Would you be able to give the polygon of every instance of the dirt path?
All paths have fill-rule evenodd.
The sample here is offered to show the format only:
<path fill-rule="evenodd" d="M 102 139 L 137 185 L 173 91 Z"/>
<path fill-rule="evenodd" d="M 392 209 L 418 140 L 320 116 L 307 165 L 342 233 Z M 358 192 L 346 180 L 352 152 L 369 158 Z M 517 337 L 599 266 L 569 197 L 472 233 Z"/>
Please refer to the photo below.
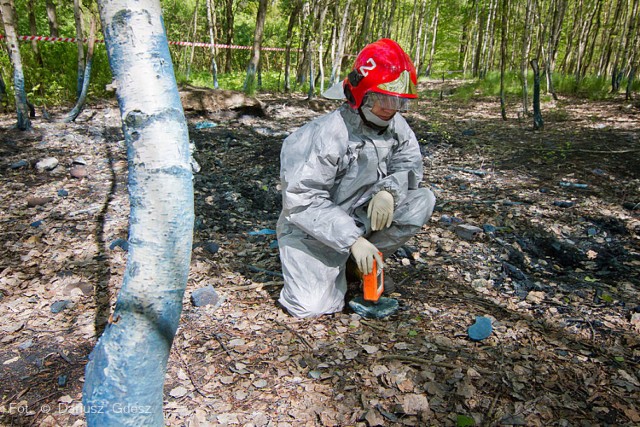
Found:
<path fill-rule="evenodd" d="M 165 411 L 169 426 L 247 425 L 264 426 L 471 425 L 621 425 L 640 425 L 640 166 L 640 109 L 622 102 L 599 103 L 564 100 L 545 105 L 545 131 L 531 132 L 529 120 L 499 121 L 499 106 L 487 99 L 460 105 L 446 98 L 425 100 L 408 117 L 424 149 L 425 177 L 439 201 L 431 222 L 389 261 L 388 271 L 399 285 L 400 313 L 382 321 L 365 320 L 347 311 L 315 320 L 295 320 L 274 305 L 282 282 L 273 231 L 280 207 L 278 180 L 280 144 L 286 134 L 336 105 L 326 101 L 263 95 L 266 117 L 257 117 L 230 110 L 207 114 L 187 113 L 200 171 L 195 178 L 197 222 L 192 262 L 181 325 L 176 336 L 166 380 Z M 75 124 L 63 125 L 35 119 L 35 131 L 23 134 L 10 129 L 15 118 L 0 115 L 0 225 L 0 370 L 2 394 L 0 421 L 5 425 L 84 425 L 80 406 L 83 370 L 95 339 L 95 323 L 107 317 L 122 279 L 126 256 L 128 202 L 126 190 L 126 153 L 115 103 L 106 101 L 83 112 Z M 188 299 L 193 291 L 212 284 L 222 298 L 220 307 L 194 307 Z M 471 342 L 466 332 L 478 315 L 492 319 L 493 332 L 486 340 Z M 36 163 L 51 156 L 60 162 L 54 169 L 38 171 Z M 462 225 L 479 227 L 480 234 L 467 233 Z"/>

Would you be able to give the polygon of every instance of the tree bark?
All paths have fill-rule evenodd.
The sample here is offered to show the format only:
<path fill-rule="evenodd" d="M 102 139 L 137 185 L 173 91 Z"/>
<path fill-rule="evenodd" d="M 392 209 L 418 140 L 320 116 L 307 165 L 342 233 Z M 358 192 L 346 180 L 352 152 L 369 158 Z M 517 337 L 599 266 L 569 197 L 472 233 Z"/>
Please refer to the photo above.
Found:
<path fill-rule="evenodd" d="M 234 21 L 233 0 L 226 0 L 225 6 L 226 20 L 225 24 L 226 26 L 226 45 L 233 45 L 234 29 Z M 226 52 L 225 65 L 225 73 L 231 73 L 232 69 L 232 49 L 227 48 Z"/>
<path fill-rule="evenodd" d="M 330 78 L 330 85 L 333 85 L 339 81 L 341 68 L 344 55 L 348 17 L 351 4 L 351 0 L 347 0 L 344 13 L 343 13 L 338 34 L 338 38 L 336 52 L 333 60 Z"/>
<path fill-rule="evenodd" d="M 533 95 L 533 126 L 534 130 L 540 130 L 544 128 L 544 124 L 541 112 L 540 101 L 540 77 L 538 63 L 536 59 L 531 60 L 531 64 L 533 71 L 534 82 Z"/>
<path fill-rule="evenodd" d="M 14 90 L 17 118 L 17 128 L 20 130 L 28 130 L 32 127 L 29 117 L 29 109 L 24 84 L 24 75 L 22 67 L 22 61 L 19 48 L 16 30 L 17 24 L 14 1 L 12 0 L 0 0 L 0 14 L 2 16 L 5 32 L 5 40 L 10 59 L 13 69 L 13 78 Z"/>
<path fill-rule="evenodd" d="M 218 73 L 216 57 L 217 55 L 217 49 L 215 43 L 216 38 L 214 33 L 216 25 L 216 16 L 214 11 L 214 7 L 213 0 L 207 0 L 207 19 L 209 36 L 211 47 L 211 70 L 213 81 L 213 85 L 216 90 L 219 87 L 217 75 Z"/>
<path fill-rule="evenodd" d="M 192 175 L 190 164 L 188 129 L 179 96 L 158 0 L 99 0 L 99 6 L 109 63 L 118 86 L 118 98 L 126 144 L 128 148 L 130 207 L 128 258 L 122 286 L 109 324 L 95 346 L 85 370 L 83 404 L 88 427 L 164 426 L 162 406 L 165 372 L 171 346 L 179 322 L 190 263 L 194 215 Z"/>
<path fill-rule="evenodd" d="M 529 114 L 528 105 L 528 81 L 527 76 L 529 51 L 530 53 L 531 29 L 532 0 L 527 0 L 526 4 L 524 26 L 522 38 L 522 51 L 521 68 L 522 90 L 523 112 L 525 117 Z"/>
<path fill-rule="evenodd" d="M 551 94 L 554 100 L 558 100 L 558 98 L 554 88 L 552 76 L 555 69 L 555 65 L 560 38 L 568 0 L 553 0 L 552 3 L 553 12 L 549 14 L 553 15 L 547 47 L 547 59 L 545 65 L 546 73 L 547 92 Z"/>
<path fill-rule="evenodd" d="M 366 45 L 372 41 L 370 38 L 370 32 L 371 10 L 371 0 L 366 0 L 365 8 L 364 11 L 364 15 L 362 19 L 362 26 L 360 34 L 358 38 L 359 41 L 356 50 L 360 50 Z"/>
<path fill-rule="evenodd" d="M 483 30 L 485 15 L 484 9 L 480 9 L 480 7 L 477 3 L 476 6 L 478 8 L 476 22 L 476 28 L 477 34 L 472 71 L 472 75 L 475 77 L 478 77 L 479 73 L 481 59 L 482 49 L 484 43 L 484 39 L 485 33 Z"/>
<path fill-rule="evenodd" d="M 506 69 L 507 53 L 507 14 L 508 0 L 502 0 L 501 23 L 501 52 L 500 75 L 500 98 L 501 116 L 503 120 L 507 120 L 504 86 L 505 73 Z"/>
<path fill-rule="evenodd" d="M 425 72 L 425 76 L 430 76 L 432 69 L 433 63 L 433 59 L 435 55 L 436 49 L 436 44 L 438 29 L 439 16 L 440 4 L 440 0 L 438 0 L 436 4 L 436 9 L 435 9 L 433 21 L 431 25 L 432 31 L 432 41 L 431 46 L 428 63 Z"/>
<path fill-rule="evenodd" d="M 260 53 L 264 31 L 264 25 L 266 18 L 268 0 L 259 0 L 259 5 L 257 14 L 251 58 L 247 67 L 247 72 L 246 79 L 244 83 L 244 92 L 249 95 L 253 95 L 256 90 L 256 73 L 260 60 Z"/>
<path fill-rule="evenodd" d="M 625 96 L 625 100 L 629 102 L 632 98 L 632 88 L 635 77 L 636 72 L 636 68 L 637 67 L 633 66 L 630 71 L 629 74 L 626 87 Z"/>
<path fill-rule="evenodd" d="M 302 8 L 302 1 L 298 0 L 294 4 L 289 19 L 287 30 L 287 36 L 285 50 L 285 63 L 284 86 L 284 92 L 287 93 L 290 91 L 290 80 L 291 58 L 291 50 L 293 31 L 297 18 Z"/>
<path fill-rule="evenodd" d="M 191 42 L 194 43 L 197 41 L 198 12 L 199 8 L 199 0 L 196 0 L 195 2 L 193 18 L 193 31 L 191 39 Z M 190 52 L 189 59 L 186 66 L 186 76 L 187 80 L 189 79 L 192 65 L 194 58 L 195 50 L 195 46 L 192 43 Z"/>
<path fill-rule="evenodd" d="M 7 97 L 6 85 L 2 76 L 3 72 L 5 71 L 0 68 L 0 107 L 2 108 L 2 112 L 6 114 L 6 102 L 8 95 Z M 1 16 L 1 11 L 0 14 Z"/>
<path fill-rule="evenodd" d="M 74 0 L 74 18 L 75 20 L 78 58 L 77 71 L 77 97 L 79 97 L 81 93 L 84 80 L 85 61 L 84 44 L 84 32 L 83 23 L 82 4 L 82 0 Z"/>
<path fill-rule="evenodd" d="M 35 0 L 28 0 L 28 14 L 30 33 L 33 37 L 34 36 L 38 35 L 36 17 L 36 7 Z M 31 45 L 35 55 L 36 61 L 41 68 L 44 65 L 41 53 L 38 44 L 37 40 L 32 40 Z"/>
<path fill-rule="evenodd" d="M 46 7 L 50 36 L 55 37 L 59 37 L 59 28 L 57 20 L 55 0 L 46 0 Z"/>
<path fill-rule="evenodd" d="M 324 46 L 324 37 L 322 36 L 324 29 L 324 22 L 329 4 L 328 2 L 322 2 L 319 17 L 317 21 L 317 30 L 313 33 L 319 35 L 318 50 L 318 65 L 319 69 L 320 89 L 320 93 L 324 92 L 324 65 L 323 67 L 324 60 L 323 56 Z"/>
<path fill-rule="evenodd" d="M 95 39 L 96 23 L 94 18 L 92 15 L 91 19 L 89 40 L 88 41 L 88 46 L 85 69 L 83 74 L 84 78 L 81 93 L 74 107 L 64 120 L 66 124 L 76 119 L 84 107 L 90 81 Z"/>

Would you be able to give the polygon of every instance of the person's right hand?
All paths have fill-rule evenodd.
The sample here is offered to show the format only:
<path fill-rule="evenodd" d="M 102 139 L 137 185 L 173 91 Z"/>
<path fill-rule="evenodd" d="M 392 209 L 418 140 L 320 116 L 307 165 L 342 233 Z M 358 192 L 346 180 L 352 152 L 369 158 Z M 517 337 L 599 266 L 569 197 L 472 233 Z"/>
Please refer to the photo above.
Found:
<path fill-rule="evenodd" d="M 383 260 L 377 248 L 364 237 L 359 237 L 350 249 L 352 255 L 358 267 L 363 274 L 370 274 L 373 268 L 373 260 L 375 259 L 380 267 L 381 269 L 383 266 Z"/>

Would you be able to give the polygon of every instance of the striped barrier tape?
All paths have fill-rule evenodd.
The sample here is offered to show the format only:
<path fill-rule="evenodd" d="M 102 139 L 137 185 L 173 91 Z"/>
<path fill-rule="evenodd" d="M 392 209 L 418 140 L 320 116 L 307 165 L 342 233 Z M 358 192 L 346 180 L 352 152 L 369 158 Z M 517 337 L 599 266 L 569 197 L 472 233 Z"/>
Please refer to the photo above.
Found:
<path fill-rule="evenodd" d="M 75 43 L 79 40 L 77 38 L 63 37 L 37 36 L 30 35 L 32 36 L 17 36 L 18 40 L 29 41 L 65 42 Z M 212 47 L 212 43 L 197 42 L 169 41 L 170 45 L 186 46 L 203 47 Z M 216 48 L 227 49 L 239 49 L 250 50 L 253 48 L 249 46 L 218 44 L 213 44 Z M 268 47 L 261 47 L 261 51 L 286 51 L 286 48 Z M 100 43 L 104 43 L 104 40 L 95 39 L 95 42 Z M 4 35 L 0 34 L 0 39 L 4 39 Z M 81 40 L 86 44 L 87 39 Z"/>

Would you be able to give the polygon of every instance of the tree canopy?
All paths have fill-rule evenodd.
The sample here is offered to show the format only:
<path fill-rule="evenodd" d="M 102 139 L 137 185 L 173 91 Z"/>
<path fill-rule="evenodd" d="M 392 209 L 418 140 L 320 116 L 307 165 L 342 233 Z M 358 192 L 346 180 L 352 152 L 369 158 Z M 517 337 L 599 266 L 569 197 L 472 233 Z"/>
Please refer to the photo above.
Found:
<path fill-rule="evenodd" d="M 309 91 L 310 67 L 314 77 L 313 88 L 317 93 L 328 83 L 334 69 L 343 78 L 357 53 L 365 44 L 383 37 L 392 38 L 400 43 L 413 59 L 421 77 L 448 78 L 464 76 L 482 79 L 500 71 L 503 62 L 510 82 L 520 91 L 523 81 L 532 78 L 525 65 L 535 58 L 546 81 L 545 91 L 553 93 L 557 90 L 588 95 L 632 90 L 639 59 L 640 40 L 638 36 L 639 0 L 526 0 L 515 2 L 492 0 L 454 0 L 450 1 L 402 0 L 273 0 L 267 4 L 258 68 L 258 90 L 281 91 L 288 89 L 303 92 Z M 220 72 L 220 87 L 224 89 L 242 89 L 248 64 L 257 58 L 252 55 L 259 0 L 212 0 L 212 18 L 207 20 L 207 0 L 165 1 L 162 4 L 167 33 L 178 81 L 212 86 L 211 65 L 214 58 Z M 26 90 L 32 102 L 46 104 L 76 102 L 79 69 L 78 51 L 72 42 L 25 42 L 21 44 Z M 18 34 L 69 37 L 77 36 L 73 4 L 57 1 L 16 0 Z M 102 96 L 111 77 L 103 45 L 97 45 L 89 96 Z M 90 19 L 97 9 L 93 2 L 79 0 L 82 37 L 88 37 Z M 7 55 L 0 55 L 3 80 L 11 81 L 10 63 Z M 211 33 L 217 46 L 215 50 L 210 49 Z M 285 81 L 290 74 L 295 80 Z"/>

